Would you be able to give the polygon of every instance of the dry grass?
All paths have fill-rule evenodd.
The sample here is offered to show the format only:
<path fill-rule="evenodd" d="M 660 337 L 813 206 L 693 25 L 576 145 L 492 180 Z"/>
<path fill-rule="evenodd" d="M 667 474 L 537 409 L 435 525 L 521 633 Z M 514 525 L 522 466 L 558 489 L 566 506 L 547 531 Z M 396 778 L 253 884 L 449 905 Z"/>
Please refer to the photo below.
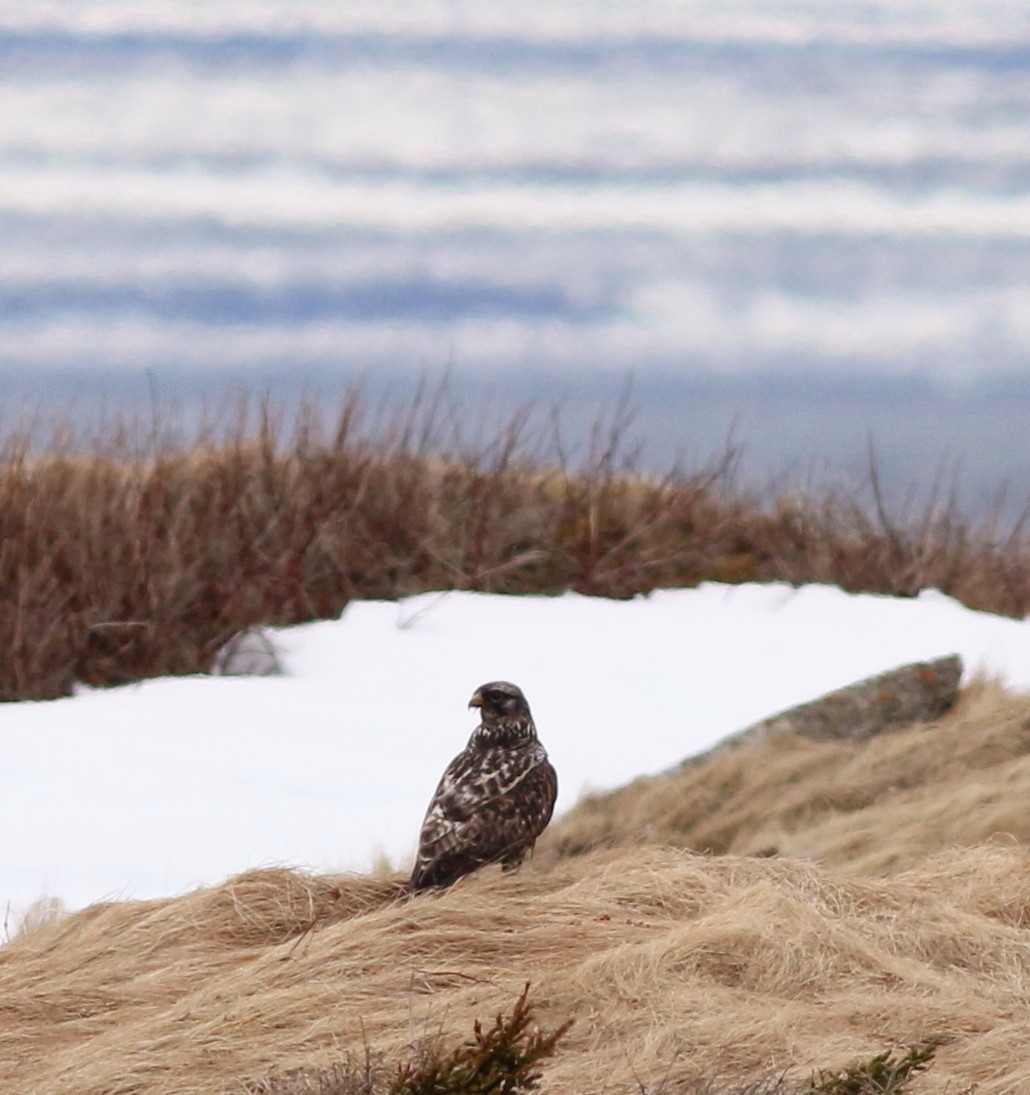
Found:
<path fill-rule="evenodd" d="M 372 1061 L 390 1070 L 467 1039 L 474 1021 L 509 1012 L 527 981 L 545 1031 L 576 1020 L 541 1067 L 543 1091 L 561 1095 L 686 1095 L 808 1091 L 803 1077 L 913 1045 L 940 1042 L 933 1064 L 904 1091 L 1009 1095 L 1030 1090 L 1025 1021 L 1030 1001 L 1030 851 L 1025 811 L 1030 773 L 1030 702 L 981 683 L 937 727 L 899 730 L 858 747 L 787 740 L 736 750 L 572 812 L 529 867 L 512 877 L 489 868 L 441 895 L 400 901 L 400 878 L 312 877 L 286 871 L 258 871 L 170 901 L 100 905 L 30 929 L 0 950 L 0 1090 L 39 1095 L 225 1095 L 252 1092 L 373 1092 L 322 1083 Z M 654 844 L 655 840 L 717 844 L 729 854 L 708 856 Z M 572 857 L 555 854 L 572 833 L 596 850 Z M 797 858 L 749 856 L 774 841 Z M 827 1091 L 872 1092 L 876 1087 L 840 1087 Z"/>
<path fill-rule="evenodd" d="M 470 589 L 511 593 L 579 592 L 614 597 L 708 580 L 826 581 L 850 589 L 911 595 L 932 585 L 975 607 L 1020 617 L 1030 610 L 1030 539 L 1019 522 L 1005 529 L 995 517 L 971 524 L 943 491 L 918 510 L 889 511 L 873 469 L 864 491 L 760 498 L 736 484 L 734 453 L 701 470 L 648 477 L 625 442 L 627 422 L 619 411 L 577 458 L 562 448 L 560 422 L 532 410 L 520 410 L 488 438 L 462 434 L 458 408 L 429 394 L 392 418 L 367 414 L 358 394 L 350 394 L 330 417 L 309 404 L 288 424 L 266 404 L 219 434 L 203 431 L 184 443 L 168 441 L 159 423 L 142 435 L 113 422 L 102 440 L 87 442 L 60 431 L 41 455 L 22 437 L 11 437 L 0 455 L 0 589 L 0 701 L 66 695 L 75 680 L 100 685 L 207 669 L 214 651 L 235 632 L 255 624 L 284 624 L 335 616 L 354 598 L 393 598 L 433 589 Z"/>
<path fill-rule="evenodd" d="M 466 1038 L 474 1018 L 509 1009 L 528 979 L 545 1024 L 577 1019 L 545 1071 L 547 1092 L 688 1091 L 715 1076 L 727 1086 L 787 1069 L 838 1068 L 888 1047 L 937 1037 L 943 1041 L 927 1092 L 977 1081 L 981 1095 L 1030 1090 L 1030 1061 L 1022 1050 L 1030 991 L 1030 950 L 1025 910 L 1030 906 L 1030 855 L 1021 849 L 996 847 L 949 853 L 888 881 L 856 879 L 791 860 L 698 857 L 666 848 L 600 853 L 509 879 L 488 871 L 441 896 L 399 904 L 365 881 L 309 878 L 286 872 L 260 872 L 170 902 L 100 906 L 24 935 L 0 951 L 0 1083 L 4 1090 L 49 1095 L 192 1095 L 248 1091 L 273 1077 L 329 1069 L 346 1056 L 371 1052 L 404 1061 L 425 1040 Z"/>
<path fill-rule="evenodd" d="M 1030 845 L 1030 703 L 982 680 L 963 692 L 955 709 L 937 724 L 920 724 L 889 732 L 868 743 L 817 742 L 791 736 L 723 752 L 656 777 L 642 778 L 613 793 L 587 797 L 548 830 L 538 846 L 537 859 L 549 861 L 593 849 L 658 844 L 720 854 L 797 856 L 879 877 L 915 865 L 935 850 L 999 839 Z"/>

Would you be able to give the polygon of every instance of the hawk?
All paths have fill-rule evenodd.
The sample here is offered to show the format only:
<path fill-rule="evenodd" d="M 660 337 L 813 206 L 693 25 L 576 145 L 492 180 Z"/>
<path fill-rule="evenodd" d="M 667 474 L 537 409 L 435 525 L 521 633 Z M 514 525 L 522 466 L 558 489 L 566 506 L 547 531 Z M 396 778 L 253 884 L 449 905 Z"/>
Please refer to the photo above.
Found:
<path fill-rule="evenodd" d="M 486 864 L 500 862 L 506 871 L 518 867 L 552 817 L 557 791 L 557 776 L 538 737 L 529 706 L 520 688 L 506 681 L 496 681 L 481 685 L 470 698 L 469 707 L 481 709 L 481 721 L 464 749 L 446 768 L 428 809 L 421 828 L 417 858 L 408 888 L 410 893 L 446 887 Z"/>

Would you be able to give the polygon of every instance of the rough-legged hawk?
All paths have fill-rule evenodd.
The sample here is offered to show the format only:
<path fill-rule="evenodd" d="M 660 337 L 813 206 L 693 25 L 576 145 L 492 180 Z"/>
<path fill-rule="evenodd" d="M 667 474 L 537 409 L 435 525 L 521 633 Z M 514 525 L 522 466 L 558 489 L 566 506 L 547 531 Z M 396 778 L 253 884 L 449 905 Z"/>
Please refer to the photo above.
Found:
<path fill-rule="evenodd" d="M 539 740 L 528 704 L 521 690 L 510 682 L 498 681 L 482 685 L 474 694 L 468 706 L 480 708 L 482 720 L 463 751 L 447 766 L 430 804 L 421 829 L 418 854 L 409 885 L 410 892 L 446 887 L 485 864 L 500 862 L 506 871 L 519 865 L 551 818 L 557 793 L 557 777 Z"/>

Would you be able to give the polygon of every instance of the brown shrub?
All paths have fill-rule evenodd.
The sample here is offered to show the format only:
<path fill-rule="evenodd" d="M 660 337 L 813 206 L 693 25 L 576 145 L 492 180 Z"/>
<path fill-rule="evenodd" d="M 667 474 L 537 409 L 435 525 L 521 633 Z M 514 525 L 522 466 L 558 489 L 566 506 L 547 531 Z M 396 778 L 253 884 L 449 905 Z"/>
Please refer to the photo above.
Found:
<path fill-rule="evenodd" d="M 868 503 L 861 494 L 781 495 L 766 503 L 736 485 L 734 453 L 701 471 L 648 478 L 623 443 L 625 423 L 617 418 L 578 463 L 563 452 L 557 423 L 550 434 L 522 409 L 489 440 L 467 440 L 453 424 L 457 416 L 438 398 L 427 398 L 390 422 L 366 416 L 358 394 L 349 395 L 328 425 L 310 404 L 288 425 L 266 404 L 219 439 L 202 430 L 187 444 L 167 442 L 155 426 L 140 443 L 124 424 L 112 423 L 104 439 L 88 444 L 61 430 L 44 454 L 33 456 L 25 437 L 10 438 L 0 456 L 0 629 L 0 700 L 66 695 L 75 680 L 106 686 L 148 676 L 202 671 L 229 636 L 254 624 L 286 624 L 338 615 L 353 598 L 394 598 L 434 589 L 468 589 L 509 593 L 556 593 L 570 589 L 601 596 L 626 597 L 660 587 L 694 585 L 703 580 L 829 582 L 845 588 L 910 595 L 933 585 L 977 608 L 1018 616 L 1030 611 L 1030 541 L 1019 523 L 1004 534 L 995 518 L 974 526 L 960 517 L 954 501 L 932 502 L 913 517 L 889 515 L 873 473 Z"/>

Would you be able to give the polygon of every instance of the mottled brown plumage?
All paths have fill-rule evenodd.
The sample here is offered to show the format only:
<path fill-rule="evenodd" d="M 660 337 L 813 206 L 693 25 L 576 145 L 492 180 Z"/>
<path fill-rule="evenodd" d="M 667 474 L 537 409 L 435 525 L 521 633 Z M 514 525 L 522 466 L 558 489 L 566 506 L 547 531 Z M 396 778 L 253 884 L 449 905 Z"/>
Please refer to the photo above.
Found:
<path fill-rule="evenodd" d="M 482 719 L 464 751 L 452 760 L 443 774 L 423 821 L 417 857 L 409 885 L 410 892 L 446 887 L 485 864 L 500 862 L 506 870 L 519 866 L 551 818 L 557 793 L 557 777 L 538 738 L 528 704 L 519 687 L 504 681 L 486 683 L 475 692 L 468 706 L 480 708 Z"/>

